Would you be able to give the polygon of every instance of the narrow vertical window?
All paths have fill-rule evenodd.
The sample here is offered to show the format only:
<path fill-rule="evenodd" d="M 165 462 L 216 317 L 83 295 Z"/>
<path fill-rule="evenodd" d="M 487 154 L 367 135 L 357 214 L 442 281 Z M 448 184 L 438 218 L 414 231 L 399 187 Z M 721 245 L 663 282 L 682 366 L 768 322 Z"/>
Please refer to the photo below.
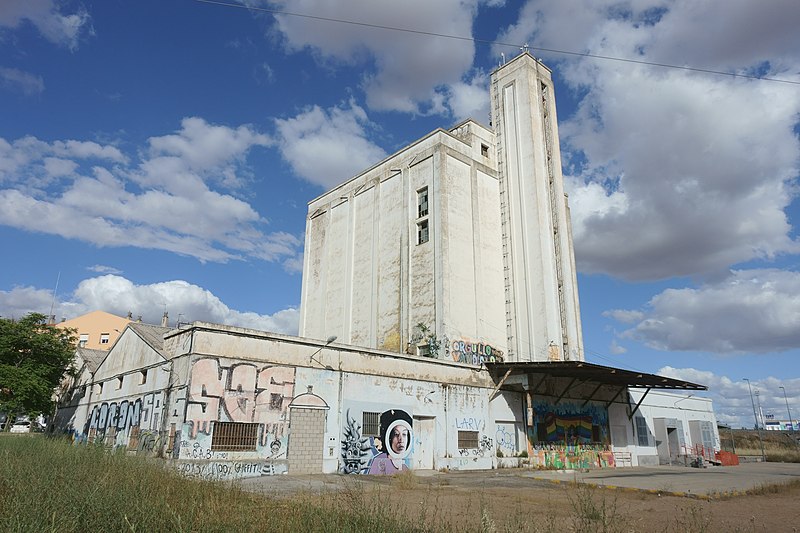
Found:
<path fill-rule="evenodd" d="M 428 215 L 429 210 L 428 207 L 428 188 L 426 187 L 417 191 L 418 207 L 418 218 L 420 218 Z"/>
<path fill-rule="evenodd" d="M 481 155 L 484 157 L 488 157 L 489 155 L 489 149 L 488 145 L 484 144 L 481 144 Z"/>
<path fill-rule="evenodd" d="M 428 220 L 423 220 L 417 224 L 418 232 L 418 244 L 422 244 L 428 242 L 429 238 L 429 229 Z"/>

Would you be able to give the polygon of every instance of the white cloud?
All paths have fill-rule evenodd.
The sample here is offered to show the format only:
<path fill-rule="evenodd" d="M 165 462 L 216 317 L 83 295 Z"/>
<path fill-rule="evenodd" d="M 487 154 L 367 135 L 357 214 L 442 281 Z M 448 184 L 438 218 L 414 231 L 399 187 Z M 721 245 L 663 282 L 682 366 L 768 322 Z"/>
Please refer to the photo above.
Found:
<path fill-rule="evenodd" d="M 265 232 L 266 220 L 248 203 L 230 192 L 239 188 L 249 171 L 245 158 L 252 148 L 271 144 L 269 138 L 246 125 L 235 128 L 212 125 L 199 118 L 187 118 L 175 134 L 152 138 L 138 164 L 130 165 L 129 157 L 113 146 L 73 140 L 48 143 L 30 136 L 10 142 L 0 139 L 0 212 L 0 223 L 22 229 L 82 240 L 100 246 L 128 246 L 163 250 L 194 257 L 202 261 L 227 261 L 233 259 L 255 258 L 270 261 L 292 260 L 302 244 L 296 236 L 281 231 Z"/>
<path fill-rule="evenodd" d="M 61 317 L 72 318 L 98 309 L 123 317 L 130 311 L 134 317 L 141 315 L 145 323 L 160 324 L 165 304 L 170 316 L 170 326 L 179 319 L 184 322 L 203 321 L 289 334 L 297 334 L 300 313 L 294 308 L 283 309 L 271 315 L 231 309 L 216 296 L 208 290 L 182 280 L 176 280 L 146 285 L 137 285 L 123 277 L 115 275 L 106 275 L 82 280 L 67 301 L 58 302 L 54 312 L 58 321 Z M 52 291 L 30 287 L 18 287 L 8 291 L 0 291 L 0 314 L 4 317 L 19 317 L 32 312 L 49 313 L 52 297 Z"/>
<path fill-rule="evenodd" d="M 30 313 L 34 312 L 48 315 L 53 301 L 53 291 L 45 289 L 39 289 L 29 286 L 23 287 L 15 287 L 8 291 L 0 290 L 0 315 L 4 318 L 11 318 L 15 319 L 20 318 Z"/>
<path fill-rule="evenodd" d="M 609 348 L 609 352 L 614 355 L 620 355 L 625 353 L 629 350 L 623 346 L 619 344 L 616 339 L 612 339 Z"/>
<path fill-rule="evenodd" d="M 792 86 L 589 59 L 573 60 L 551 54 L 551 63 L 581 101 L 577 112 L 560 125 L 574 225 L 576 256 L 581 270 L 637 280 L 723 272 L 733 264 L 800 251 L 800 244 L 791 238 L 791 228 L 784 211 L 797 193 L 790 184 L 798 176 L 800 144 L 794 131 L 800 111 L 800 93 Z M 797 80 L 800 70 L 800 42 L 795 38 L 800 15 L 793 2 L 772 2 L 765 4 L 675 1 L 579 2 L 530 1 L 522 9 L 519 21 L 498 38 L 543 47 L 740 72 L 758 72 L 770 76 Z"/>
<path fill-rule="evenodd" d="M 644 310 L 612 310 L 605 315 L 627 323 L 636 323 L 633 327 L 621 333 L 622 337 L 640 341 L 655 349 L 673 351 L 703 351 L 723 354 L 779 352 L 794 349 L 800 346 L 800 281 L 800 273 L 770 269 L 733 271 L 726 279 L 707 283 L 698 288 L 668 289 L 652 298 Z"/>
<path fill-rule="evenodd" d="M 291 165 L 294 172 L 305 179 L 327 189 L 336 185 L 379 162 L 387 155 L 380 147 L 369 139 L 370 133 L 373 128 L 364 110 L 351 100 L 347 106 L 343 105 L 325 110 L 317 106 L 308 109 L 292 118 L 276 120 L 276 127 L 280 140 L 278 144 L 283 158 Z"/>
<path fill-rule="evenodd" d="M 800 378 L 782 379 L 771 376 L 761 379 L 751 380 L 751 386 L 741 377 L 732 378 L 712 372 L 689 368 L 675 368 L 667 366 L 658 370 L 657 374 L 706 385 L 709 392 L 696 393 L 697 396 L 712 397 L 715 413 L 719 422 L 730 424 L 735 428 L 743 427 L 754 428 L 755 418 L 753 406 L 754 401 L 750 395 L 751 389 L 754 396 L 758 392 L 758 400 L 765 416 L 772 414 L 776 420 L 785 420 L 789 417 L 786 407 L 786 400 L 792 405 L 800 404 Z M 800 412 L 792 410 L 792 419 L 800 418 Z M 780 387 L 782 386 L 786 389 L 786 399 Z"/>
<path fill-rule="evenodd" d="M 471 69 L 475 51 L 472 42 L 339 23 L 313 20 L 299 17 L 276 15 L 276 28 L 290 51 L 310 49 L 321 61 L 362 66 L 366 71 L 361 81 L 371 110 L 390 110 L 414 113 L 443 112 L 439 90 L 447 91 L 447 87 L 454 83 L 454 92 L 463 91 L 462 77 Z M 297 13 L 384 26 L 461 36 L 471 36 L 473 21 L 480 3 L 498 7 L 501 2 L 473 0 L 409 0 L 402 2 L 383 0 L 281 0 L 276 3 L 278 8 Z"/>
<path fill-rule="evenodd" d="M 483 124 L 489 124 L 489 76 L 482 72 L 478 72 L 469 80 L 452 83 L 448 88 L 448 98 L 447 103 L 454 118 L 458 121 L 468 118 L 472 118 Z"/>
<path fill-rule="evenodd" d="M 39 94 L 43 92 L 45 87 L 43 79 L 39 76 L 13 68 L 0 67 L 0 87 L 5 87 L 11 90 L 21 92 L 26 95 Z"/>
<path fill-rule="evenodd" d="M 26 20 L 33 24 L 44 37 L 53 43 L 73 49 L 77 48 L 81 34 L 87 31 L 91 32 L 90 18 L 86 10 L 82 8 L 71 14 L 62 14 L 55 0 L 4 0 L 0 5 L 0 28 L 4 27 L 14 29 Z"/>
<path fill-rule="evenodd" d="M 97 264 L 86 268 L 87 270 L 98 273 L 103 274 L 113 274 L 118 275 L 124 272 L 112 266 L 102 265 Z"/>

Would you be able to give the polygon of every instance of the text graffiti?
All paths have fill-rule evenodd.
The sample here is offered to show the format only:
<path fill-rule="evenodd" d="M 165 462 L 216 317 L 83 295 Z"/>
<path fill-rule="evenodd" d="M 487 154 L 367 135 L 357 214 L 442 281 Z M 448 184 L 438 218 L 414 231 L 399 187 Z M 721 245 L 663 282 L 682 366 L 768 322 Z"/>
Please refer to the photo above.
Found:
<path fill-rule="evenodd" d="M 503 352 L 485 343 L 460 340 L 453 340 L 451 347 L 451 355 L 454 361 L 470 364 L 478 365 L 489 362 L 503 362 Z"/>

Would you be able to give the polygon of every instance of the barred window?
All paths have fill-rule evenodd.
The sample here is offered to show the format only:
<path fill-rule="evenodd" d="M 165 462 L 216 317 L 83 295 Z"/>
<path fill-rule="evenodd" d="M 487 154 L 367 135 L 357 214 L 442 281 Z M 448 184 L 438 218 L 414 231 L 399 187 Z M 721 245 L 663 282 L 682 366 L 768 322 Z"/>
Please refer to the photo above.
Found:
<path fill-rule="evenodd" d="M 362 419 L 362 424 L 363 432 L 362 436 L 367 437 L 380 437 L 380 413 L 376 412 L 363 412 Z"/>
<path fill-rule="evenodd" d="M 477 449 L 479 446 L 479 436 L 478 431 L 458 431 L 458 449 Z"/>
<path fill-rule="evenodd" d="M 213 431 L 211 447 L 211 451 L 247 451 L 256 450 L 259 424 L 255 423 L 225 422 L 216 421 L 213 425 Z"/>

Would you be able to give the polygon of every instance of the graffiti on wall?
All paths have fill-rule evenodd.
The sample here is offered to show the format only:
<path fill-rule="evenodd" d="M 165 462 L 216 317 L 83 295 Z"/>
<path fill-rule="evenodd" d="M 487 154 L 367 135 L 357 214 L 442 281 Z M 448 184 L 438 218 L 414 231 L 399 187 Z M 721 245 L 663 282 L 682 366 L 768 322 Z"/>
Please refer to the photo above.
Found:
<path fill-rule="evenodd" d="M 89 435 L 90 439 L 96 435 L 127 433 L 133 428 L 155 430 L 159 428 L 164 399 L 162 392 L 154 392 L 143 396 L 139 398 L 117 402 L 104 402 L 93 407 L 87 418 L 83 433 Z"/>
<path fill-rule="evenodd" d="M 547 444 L 537 443 L 529 455 L 531 463 L 534 467 L 553 469 L 578 469 L 615 467 L 615 462 L 613 454 L 606 445 L 594 444 L 567 446 L 556 444 Z"/>
<path fill-rule="evenodd" d="M 466 340 L 453 340 L 451 346 L 451 356 L 454 361 L 469 364 L 478 365 L 489 362 L 503 362 L 503 351 L 484 343 Z"/>
<path fill-rule="evenodd" d="M 459 441 L 462 441 L 461 432 L 469 432 L 477 437 L 475 440 L 469 442 L 469 446 L 459 446 L 459 455 L 463 457 L 465 456 L 482 457 L 493 454 L 494 446 L 494 442 L 493 438 L 484 433 L 486 426 L 485 419 L 474 417 L 456 417 L 454 422 L 456 430 L 459 432 Z"/>
<path fill-rule="evenodd" d="M 175 465 L 181 474 L 190 478 L 199 478 L 209 480 L 225 480 L 249 477 L 278 475 L 287 473 L 288 467 L 287 463 L 276 463 L 268 461 L 210 461 L 206 462 L 179 462 Z"/>
<path fill-rule="evenodd" d="M 597 443 L 607 444 L 610 442 L 608 428 L 608 413 L 605 406 L 590 403 L 585 406 L 571 402 L 564 402 L 556 404 L 548 402 L 535 402 L 534 407 L 535 416 L 533 434 L 529 436 L 533 442 L 559 443 L 566 445 Z"/>
<path fill-rule="evenodd" d="M 391 409 L 380 413 L 379 422 L 379 436 L 364 436 L 362 426 L 350 413 L 348 408 L 342 441 L 342 472 L 348 474 L 391 475 L 408 469 L 412 454 L 413 442 L 412 417 L 403 410 Z"/>
<path fill-rule="evenodd" d="M 210 435 L 213 421 L 252 422 L 263 424 L 259 439 L 259 446 L 283 446 L 288 428 L 288 406 L 294 397 L 295 367 L 267 365 L 262 367 L 251 363 L 239 363 L 223 366 L 217 358 L 202 358 L 194 362 L 191 371 L 186 420 L 190 437 L 194 439 L 201 433 Z"/>
<path fill-rule="evenodd" d="M 528 451 L 532 464 L 539 467 L 559 469 L 568 468 L 593 468 L 614 466 L 614 458 L 610 448 L 610 440 L 608 428 L 608 412 L 604 405 L 590 403 L 586 405 L 567 401 L 556 404 L 546 401 L 534 402 L 534 426 L 528 428 Z"/>

